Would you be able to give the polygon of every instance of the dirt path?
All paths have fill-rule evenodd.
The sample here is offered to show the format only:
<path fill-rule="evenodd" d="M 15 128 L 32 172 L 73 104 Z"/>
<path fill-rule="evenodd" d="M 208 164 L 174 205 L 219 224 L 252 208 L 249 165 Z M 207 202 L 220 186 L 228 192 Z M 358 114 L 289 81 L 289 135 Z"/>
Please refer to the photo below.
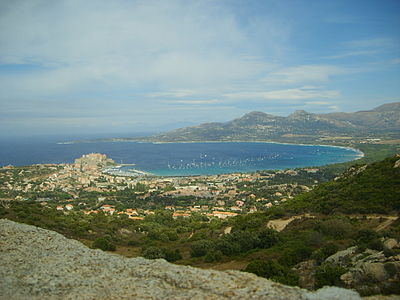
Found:
<path fill-rule="evenodd" d="M 398 216 L 393 216 L 375 215 L 366 215 L 367 219 L 382 219 L 380 218 L 386 219 L 376 227 L 376 231 L 381 231 L 385 229 L 398 219 Z"/>
<path fill-rule="evenodd" d="M 275 230 L 279 232 L 283 230 L 289 223 L 296 219 L 300 219 L 304 217 L 311 218 L 315 218 L 315 216 L 314 215 L 306 214 L 301 214 L 303 215 L 294 216 L 287 219 L 279 219 L 271 220 L 267 223 L 267 227 Z"/>
<path fill-rule="evenodd" d="M 267 223 L 267 227 L 275 230 L 279 232 L 285 229 L 288 224 L 294 220 L 304 218 L 302 217 L 311 218 L 315 218 L 316 216 L 309 214 L 304 214 L 296 216 L 295 216 L 285 219 L 279 219 L 271 220 Z M 354 218 L 358 218 L 360 219 L 365 217 L 368 219 L 386 219 L 381 223 L 376 227 L 376 231 L 381 231 L 385 229 L 398 219 L 398 216 L 390 215 L 347 215 L 350 217 Z"/>

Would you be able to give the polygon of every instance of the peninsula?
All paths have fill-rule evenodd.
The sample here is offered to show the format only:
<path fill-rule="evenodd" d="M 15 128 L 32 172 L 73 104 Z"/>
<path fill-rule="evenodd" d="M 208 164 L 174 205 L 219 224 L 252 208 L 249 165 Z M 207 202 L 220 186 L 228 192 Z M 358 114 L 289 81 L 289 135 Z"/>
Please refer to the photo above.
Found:
<path fill-rule="evenodd" d="M 315 114 L 300 110 L 293 113 L 287 117 L 277 116 L 261 112 L 251 112 L 240 118 L 223 123 L 218 122 L 201 124 L 197 126 L 187 127 L 178 129 L 152 136 L 136 138 L 118 138 L 81 141 L 73 141 L 76 142 L 123 141 L 162 142 L 193 142 L 216 141 L 259 141 L 292 143 L 340 145 L 352 145 L 356 143 L 400 143 L 400 102 L 395 102 L 382 105 L 371 110 L 346 113 Z"/>

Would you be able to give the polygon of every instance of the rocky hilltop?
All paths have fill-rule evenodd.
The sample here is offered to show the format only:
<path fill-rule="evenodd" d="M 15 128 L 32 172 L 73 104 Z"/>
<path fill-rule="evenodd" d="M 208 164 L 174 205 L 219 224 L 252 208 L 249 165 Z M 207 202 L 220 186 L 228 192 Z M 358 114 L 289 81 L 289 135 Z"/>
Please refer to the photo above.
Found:
<path fill-rule="evenodd" d="M 143 138 L 140 140 L 147 140 L 171 142 L 188 141 L 233 141 L 237 140 L 246 141 L 263 140 L 293 142 L 315 142 L 322 138 L 325 141 L 327 137 L 343 140 L 360 137 L 366 138 L 399 138 L 400 134 L 400 103 L 393 103 L 385 104 L 369 111 L 361 111 L 353 113 L 340 113 L 318 114 L 310 113 L 303 110 L 298 110 L 287 117 L 277 116 L 256 111 L 247 114 L 240 118 L 224 123 L 207 123 L 196 126 L 182 128 L 171 131 L 152 137 Z"/>
<path fill-rule="evenodd" d="M 70 240 L 57 233 L 32 226 L 25 225 L 2 219 L 0 223 L 0 258 L 1 262 L 0 275 L 0 299 L 141 299 L 295 299 L 313 300 L 322 299 L 340 300 L 351 299 L 361 299 L 359 295 L 354 291 L 333 287 L 326 287 L 314 292 L 310 292 L 299 288 L 286 286 L 246 273 L 235 271 L 220 272 L 170 264 L 163 260 L 148 260 L 141 258 L 126 258 L 96 250 L 91 250 L 77 241 Z"/>
<path fill-rule="evenodd" d="M 82 171 L 95 170 L 99 170 L 105 167 L 115 165 L 115 161 L 113 159 L 109 158 L 104 154 L 98 153 L 89 153 L 91 154 L 86 154 L 79 158 L 75 159 L 73 167 Z"/>

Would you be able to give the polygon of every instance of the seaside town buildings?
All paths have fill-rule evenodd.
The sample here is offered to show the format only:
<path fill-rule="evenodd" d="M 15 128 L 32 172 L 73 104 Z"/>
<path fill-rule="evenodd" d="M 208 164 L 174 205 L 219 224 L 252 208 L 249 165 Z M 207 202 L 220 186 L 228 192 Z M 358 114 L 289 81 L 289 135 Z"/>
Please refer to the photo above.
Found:
<path fill-rule="evenodd" d="M 86 214 L 92 214 L 101 213 L 120 216 L 124 215 L 133 220 L 140 220 L 146 215 L 154 213 L 153 209 L 141 207 L 128 207 L 130 203 L 118 203 L 118 195 L 124 191 L 136 199 L 144 200 L 144 203 L 152 203 L 158 199 L 169 199 L 171 203 L 161 208 L 172 211 L 174 218 L 187 217 L 193 214 L 202 214 L 208 217 L 213 217 L 222 219 L 240 214 L 251 213 L 264 209 L 268 209 L 285 201 L 298 192 L 308 190 L 309 186 L 294 184 L 270 184 L 270 180 L 280 175 L 297 176 L 298 170 L 275 171 L 266 173 L 237 173 L 207 176 L 165 177 L 148 176 L 138 173 L 133 176 L 120 176 L 104 172 L 115 166 L 115 162 L 103 154 L 91 153 L 76 159 L 73 164 L 48 165 L 35 165 L 23 168 L 7 166 L 0 169 L 0 188 L 1 198 L 5 198 L 9 195 L 22 200 L 30 200 L 33 194 L 39 194 L 44 196 L 33 199 L 47 205 L 54 203 L 54 209 L 65 212 L 72 211 L 81 211 Z M 306 173 L 315 174 L 319 169 L 305 169 Z M 174 199 L 185 199 L 185 205 L 178 201 L 174 204 Z M 63 195 L 60 199 L 59 193 Z"/>

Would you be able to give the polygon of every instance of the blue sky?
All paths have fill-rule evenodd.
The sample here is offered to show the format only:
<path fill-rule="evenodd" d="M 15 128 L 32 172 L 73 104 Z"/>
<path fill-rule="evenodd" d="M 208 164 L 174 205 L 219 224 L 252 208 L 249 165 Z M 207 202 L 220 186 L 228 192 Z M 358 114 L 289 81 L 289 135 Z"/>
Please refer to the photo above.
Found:
<path fill-rule="evenodd" d="M 400 101 L 400 0 L 329 1 L 325 0 L 198 0 L 138 1 L 130 0 L 10 1 L 0 1 L 0 135 L 103 133 L 160 131 L 182 126 L 213 121 L 226 121 L 255 110 L 284 116 L 301 109 L 317 113 L 371 109 L 384 103 Z"/>

